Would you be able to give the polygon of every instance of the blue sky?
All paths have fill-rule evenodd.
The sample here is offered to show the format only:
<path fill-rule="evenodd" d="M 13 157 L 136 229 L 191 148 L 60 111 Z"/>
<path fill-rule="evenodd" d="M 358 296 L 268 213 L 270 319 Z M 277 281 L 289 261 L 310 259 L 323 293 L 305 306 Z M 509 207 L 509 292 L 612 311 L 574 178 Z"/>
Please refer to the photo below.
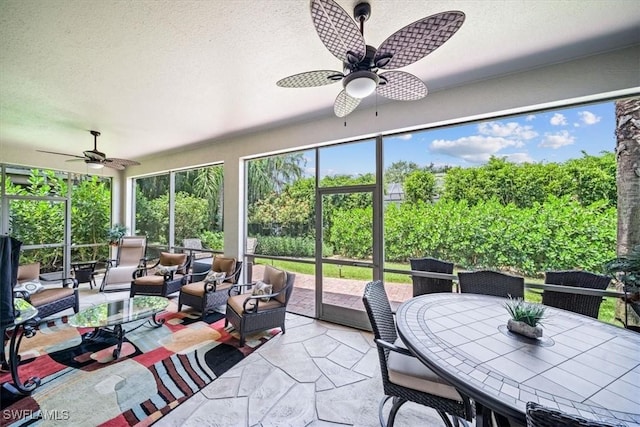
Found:
<path fill-rule="evenodd" d="M 561 162 L 581 156 L 582 151 L 595 156 L 603 151 L 615 151 L 615 106 L 614 101 L 512 117 L 472 124 L 411 133 L 395 137 L 386 137 L 384 144 L 384 158 L 385 168 L 394 162 L 402 160 L 414 162 L 421 166 L 431 164 L 470 167 L 484 164 L 491 156 L 504 157 L 513 162 Z M 321 175 L 341 173 L 354 174 L 373 172 L 375 157 L 371 142 L 347 145 L 321 150 Z M 312 166 L 314 162 L 309 162 L 306 166 Z"/>

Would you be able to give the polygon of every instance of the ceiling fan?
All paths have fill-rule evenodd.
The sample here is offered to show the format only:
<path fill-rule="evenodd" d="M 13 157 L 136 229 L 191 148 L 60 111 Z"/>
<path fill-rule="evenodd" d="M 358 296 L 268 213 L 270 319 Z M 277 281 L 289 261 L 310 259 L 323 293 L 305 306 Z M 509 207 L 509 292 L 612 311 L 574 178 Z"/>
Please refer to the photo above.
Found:
<path fill-rule="evenodd" d="M 364 36 L 364 22 L 370 17 L 371 9 L 370 4 L 366 2 L 358 3 L 354 9 L 354 16 L 359 25 L 350 17 L 346 11 L 333 0 L 311 0 L 311 16 L 318 35 L 327 49 L 343 63 L 343 71 L 321 70 L 300 73 L 282 79 L 277 82 L 277 86 L 297 88 L 321 86 L 342 81 L 344 89 L 338 94 L 334 104 L 334 112 L 339 117 L 344 117 L 349 114 L 357 107 L 361 100 L 374 92 L 386 98 L 405 101 L 421 99 L 427 95 L 427 86 L 417 77 L 404 71 L 388 71 L 378 74 L 379 69 L 388 70 L 403 67 L 419 60 L 432 52 L 447 41 L 463 24 L 466 15 L 459 11 L 448 11 L 426 17 L 406 26 L 386 39 L 377 49 L 365 43 Z"/>
<path fill-rule="evenodd" d="M 113 169 L 124 170 L 125 166 L 134 165 L 140 165 L 140 163 L 136 161 L 116 158 L 107 158 L 105 154 L 97 150 L 97 137 L 100 136 L 100 132 L 92 130 L 90 132 L 94 137 L 94 149 L 83 151 L 83 156 L 40 150 L 36 150 L 45 153 L 74 157 L 74 159 L 66 160 L 70 162 L 83 160 L 89 168 L 96 169 L 100 169 L 105 166 Z"/>

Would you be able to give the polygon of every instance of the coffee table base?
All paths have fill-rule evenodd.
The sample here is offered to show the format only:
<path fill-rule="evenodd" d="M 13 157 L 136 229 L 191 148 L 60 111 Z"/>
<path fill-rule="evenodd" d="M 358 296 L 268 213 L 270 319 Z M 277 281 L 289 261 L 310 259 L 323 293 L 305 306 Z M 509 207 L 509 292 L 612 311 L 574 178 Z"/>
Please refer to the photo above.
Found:
<path fill-rule="evenodd" d="M 87 333 L 83 339 L 88 340 L 94 340 L 105 334 L 117 338 L 118 342 L 116 349 L 113 350 L 113 356 L 115 360 L 119 358 L 126 332 L 131 332 L 143 326 L 154 328 L 160 327 L 165 323 L 165 319 L 156 320 L 156 314 L 154 314 L 144 322 L 128 331 L 123 328 L 121 324 L 116 324 L 113 329 L 106 327 L 96 327 L 93 332 Z"/>

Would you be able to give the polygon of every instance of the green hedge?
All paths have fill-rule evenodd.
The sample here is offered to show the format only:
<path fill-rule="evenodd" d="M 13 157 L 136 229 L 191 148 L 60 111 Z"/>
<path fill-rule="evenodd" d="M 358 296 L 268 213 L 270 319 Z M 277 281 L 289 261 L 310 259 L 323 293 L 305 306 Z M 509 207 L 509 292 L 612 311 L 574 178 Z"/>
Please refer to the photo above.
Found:
<path fill-rule="evenodd" d="M 465 202 L 443 201 L 433 204 L 424 203 L 388 205 L 385 212 L 385 257 L 387 261 L 405 262 L 412 257 L 430 256 L 451 261 L 462 268 L 481 268 L 504 269 L 531 276 L 540 276 L 545 270 L 578 268 L 600 272 L 605 261 L 615 256 L 617 215 L 615 207 L 607 206 L 607 202 L 597 202 L 585 207 L 568 197 L 559 198 L 550 197 L 545 203 L 533 203 L 531 208 L 518 208 L 512 204 L 504 206 L 495 199 L 470 206 Z M 338 255 L 353 258 L 362 258 L 371 253 L 370 244 L 371 216 L 370 209 L 352 209 L 335 216 L 331 236 Z"/>
<path fill-rule="evenodd" d="M 314 257 L 315 251 L 315 238 L 291 237 L 261 236 L 257 236 L 257 240 L 256 253 L 261 255 L 284 256 L 288 256 L 304 258 Z M 323 256 L 331 256 L 333 252 L 332 248 L 328 247 L 327 245 L 323 245 Z"/>

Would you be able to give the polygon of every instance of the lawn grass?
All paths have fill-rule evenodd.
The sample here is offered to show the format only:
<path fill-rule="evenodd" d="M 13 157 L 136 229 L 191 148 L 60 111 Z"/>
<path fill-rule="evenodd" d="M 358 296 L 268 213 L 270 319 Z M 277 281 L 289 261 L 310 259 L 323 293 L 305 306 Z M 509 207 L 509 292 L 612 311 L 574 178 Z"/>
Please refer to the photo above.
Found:
<path fill-rule="evenodd" d="M 332 264 L 325 264 L 323 267 L 323 275 L 327 277 L 350 279 L 361 281 L 371 281 L 371 270 L 365 267 L 343 266 Z M 315 275 L 315 264 L 309 264 L 290 261 L 264 259 L 256 258 L 255 263 L 272 265 L 277 268 L 302 274 Z M 615 310 L 616 298 L 610 297 L 605 297 L 603 302 L 600 307 L 598 320 L 622 327 L 621 323 L 615 320 Z M 395 273 L 384 273 L 384 282 L 412 284 L 410 275 Z M 525 301 L 541 303 L 541 294 L 530 290 L 525 290 Z M 385 262 L 385 268 L 403 270 L 411 270 L 408 264 Z M 532 283 L 544 283 L 543 278 L 533 278 L 525 277 L 525 282 Z"/>

